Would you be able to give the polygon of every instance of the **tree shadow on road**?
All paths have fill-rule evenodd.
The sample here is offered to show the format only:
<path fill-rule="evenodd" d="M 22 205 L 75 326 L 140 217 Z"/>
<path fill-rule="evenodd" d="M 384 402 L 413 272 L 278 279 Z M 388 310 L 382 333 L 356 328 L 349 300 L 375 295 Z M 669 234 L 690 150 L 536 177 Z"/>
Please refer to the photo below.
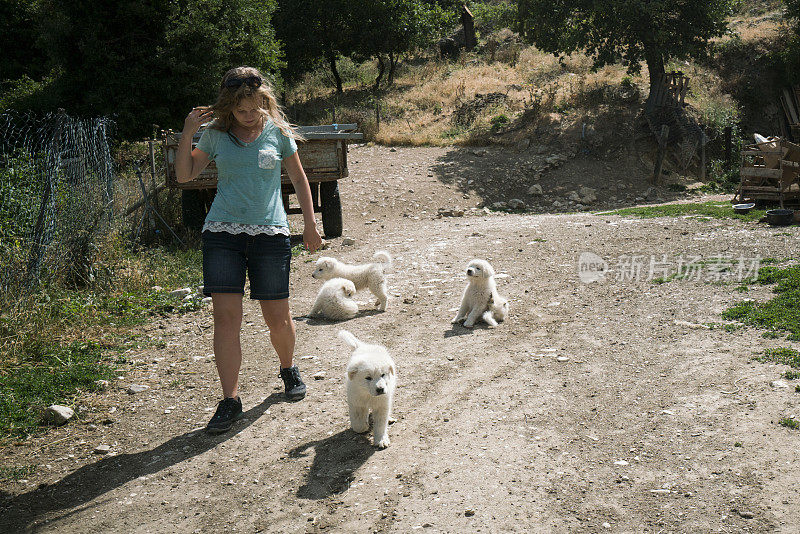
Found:
<path fill-rule="evenodd" d="M 287 402 L 282 394 L 274 393 L 258 405 L 246 411 L 230 431 L 216 436 L 208 435 L 202 430 L 191 431 L 173 438 L 150 450 L 104 458 L 96 462 L 82 467 L 52 485 L 40 485 L 37 489 L 7 500 L 7 495 L 0 494 L 0 532 L 17 532 L 35 529 L 34 523 L 54 512 L 76 508 L 58 517 L 63 518 L 90 506 L 92 500 L 137 478 L 155 473 L 201 454 L 234 437 L 248 427 L 273 405 L 282 402 Z M 51 520 L 56 518 L 46 517 Z"/>
<path fill-rule="evenodd" d="M 307 476 L 306 482 L 299 488 L 296 496 L 307 499 L 321 499 L 346 491 L 354 478 L 354 472 L 362 466 L 376 450 L 369 439 L 370 433 L 360 436 L 349 429 L 340 432 L 324 439 L 314 441 L 298 446 L 289 452 L 290 457 L 304 457 L 309 454 L 308 450 L 313 448 L 315 452 L 314 460 Z"/>

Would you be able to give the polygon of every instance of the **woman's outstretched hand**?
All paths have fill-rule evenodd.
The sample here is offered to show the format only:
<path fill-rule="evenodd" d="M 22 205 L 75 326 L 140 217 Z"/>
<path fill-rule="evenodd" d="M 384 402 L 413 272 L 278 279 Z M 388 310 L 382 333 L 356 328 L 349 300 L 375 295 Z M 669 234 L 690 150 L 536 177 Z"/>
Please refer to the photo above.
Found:
<path fill-rule="evenodd" d="M 191 112 L 187 116 L 184 123 L 184 133 L 189 132 L 193 134 L 197 132 L 202 125 L 213 119 L 213 111 L 207 106 L 194 107 Z"/>

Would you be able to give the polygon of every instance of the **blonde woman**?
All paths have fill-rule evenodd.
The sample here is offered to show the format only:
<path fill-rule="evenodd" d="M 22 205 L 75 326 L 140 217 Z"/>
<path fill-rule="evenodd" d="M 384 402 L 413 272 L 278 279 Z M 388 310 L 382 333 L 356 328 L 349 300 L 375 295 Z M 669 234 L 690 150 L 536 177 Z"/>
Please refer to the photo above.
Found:
<path fill-rule="evenodd" d="M 191 181 L 214 159 L 218 170 L 217 192 L 202 230 L 204 293 L 212 297 L 214 322 L 214 347 L 215 359 L 224 397 L 206 428 L 209 433 L 225 433 L 242 414 L 242 404 L 238 394 L 238 380 L 241 363 L 240 337 L 245 276 L 250 279 L 250 298 L 259 301 L 264 319 L 269 329 L 271 342 L 280 360 L 280 371 L 288 400 L 299 400 L 305 396 L 306 388 L 293 361 L 295 330 L 288 303 L 289 272 L 291 255 L 288 224 L 282 201 L 280 172 L 282 160 L 296 192 L 304 220 L 303 241 L 308 251 L 315 252 L 323 243 L 316 226 L 309 184 L 296 152 L 298 135 L 285 117 L 266 78 L 254 67 L 238 67 L 228 71 L 222 79 L 217 100 L 212 107 L 195 107 L 186 118 L 176 157 L 176 174 L 179 182 Z M 209 122 L 196 147 L 191 149 L 192 138 L 202 125 Z"/>

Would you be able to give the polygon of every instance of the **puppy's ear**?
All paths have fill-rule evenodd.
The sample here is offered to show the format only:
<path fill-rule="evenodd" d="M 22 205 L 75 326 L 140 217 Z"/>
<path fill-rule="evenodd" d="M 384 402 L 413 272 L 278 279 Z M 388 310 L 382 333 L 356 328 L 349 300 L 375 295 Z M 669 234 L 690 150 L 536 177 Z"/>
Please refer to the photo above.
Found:
<path fill-rule="evenodd" d="M 356 375 L 357 375 L 358 371 L 357 369 L 349 369 L 348 372 L 348 377 L 350 380 L 354 380 Z"/>
<path fill-rule="evenodd" d="M 395 368 L 393 364 L 389 366 L 389 374 L 393 376 L 395 375 Z"/>

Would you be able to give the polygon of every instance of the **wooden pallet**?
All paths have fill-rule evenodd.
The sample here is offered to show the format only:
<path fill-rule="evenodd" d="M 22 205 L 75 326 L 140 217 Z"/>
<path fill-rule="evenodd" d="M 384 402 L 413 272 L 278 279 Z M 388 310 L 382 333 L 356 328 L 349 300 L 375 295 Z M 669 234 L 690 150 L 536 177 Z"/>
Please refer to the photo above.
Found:
<path fill-rule="evenodd" d="M 782 207 L 786 204 L 800 204 L 800 145 L 778 138 L 772 138 L 769 142 L 746 145 L 742 148 L 741 154 L 740 185 L 734 198 L 734 202 L 778 202 Z"/>

